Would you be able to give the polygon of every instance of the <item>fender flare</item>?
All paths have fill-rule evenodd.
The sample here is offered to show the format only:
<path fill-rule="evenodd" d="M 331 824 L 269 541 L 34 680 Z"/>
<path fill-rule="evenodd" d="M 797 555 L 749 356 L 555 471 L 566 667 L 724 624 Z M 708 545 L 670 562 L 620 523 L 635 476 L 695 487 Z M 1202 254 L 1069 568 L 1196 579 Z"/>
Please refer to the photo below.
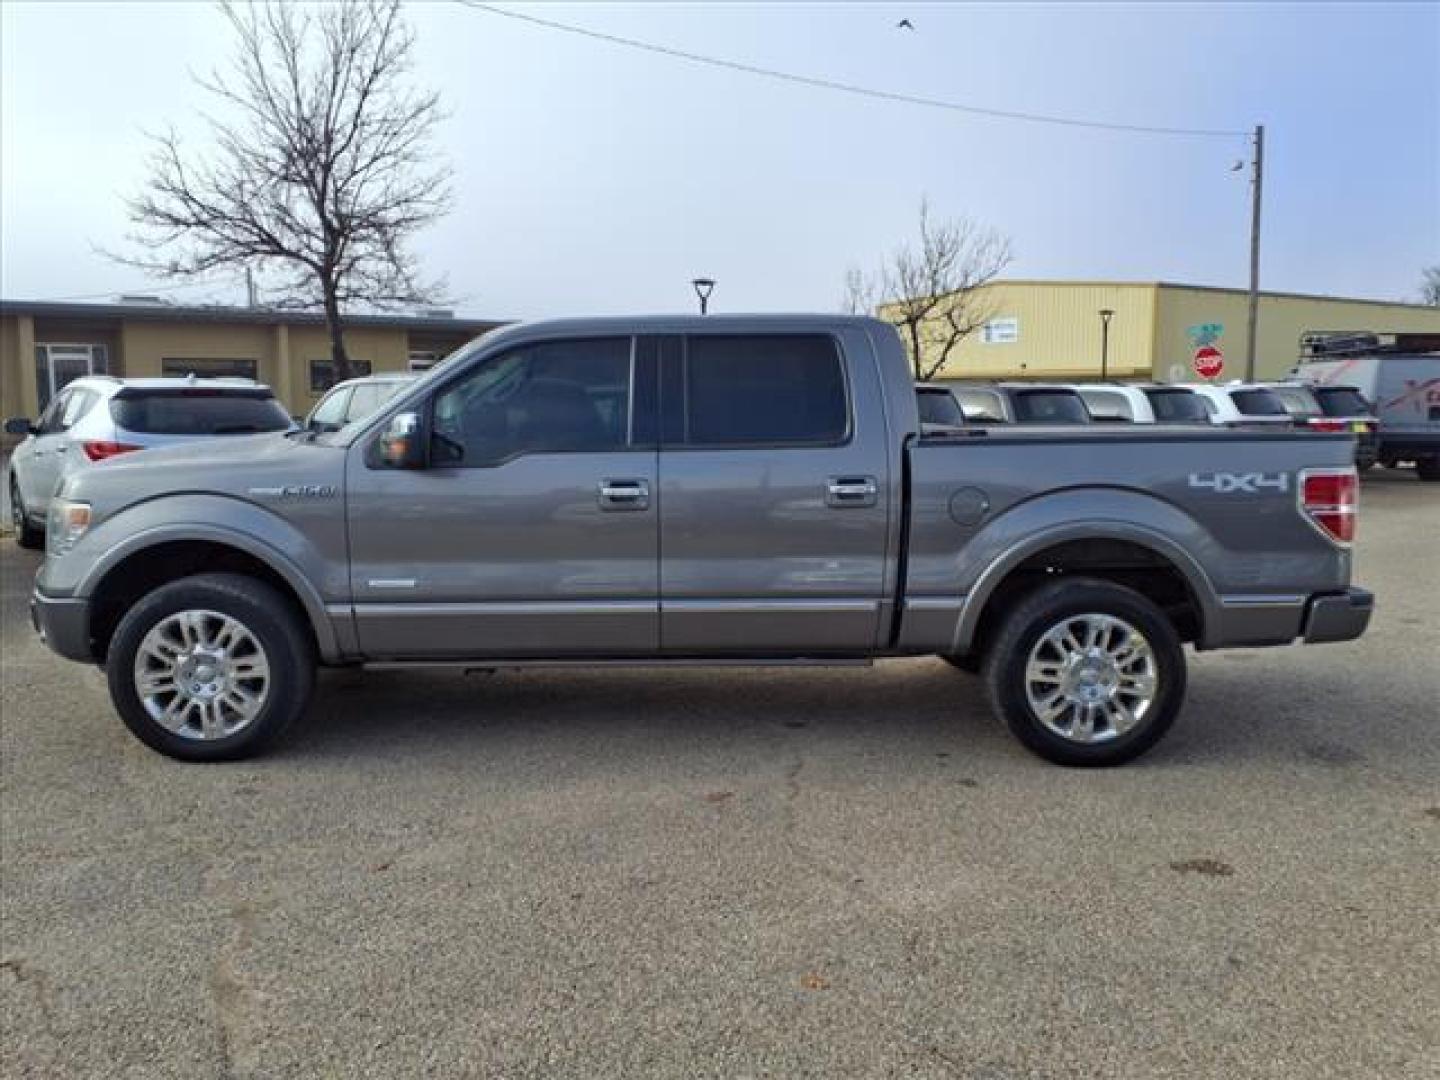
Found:
<path fill-rule="evenodd" d="M 211 542 L 239 550 L 263 563 L 285 581 L 300 601 L 315 637 L 320 656 L 327 660 L 339 659 L 341 650 L 323 598 L 300 570 L 284 553 L 251 535 L 208 523 L 180 522 L 150 528 L 134 534 L 110 548 L 86 572 L 75 588 L 76 597 L 91 597 L 109 573 L 127 559 L 164 543 L 191 541 Z"/>
<path fill-rule="evenodd" d="M 1220 614 L 1218 596 L 1206 572 L 1190 553 L 1163 534 L 1143 526 L 1121 520 L 1102 519 L 1064 523 L 1030 535 L 1008 548 L 984 569 L 965 598 L 952 643 L 952 654 L 969 653 L 985 606 L 1008 574 L 1028 558 L 1050 547 L 1074 540 L 1113 540 L 1131 543 L 1149 550 L 1173 566 L 1180 572 L 1199 609 L 1200 625 L 1197 640 L 1204 641 L 1207 628 L 1217 625 Z"/>

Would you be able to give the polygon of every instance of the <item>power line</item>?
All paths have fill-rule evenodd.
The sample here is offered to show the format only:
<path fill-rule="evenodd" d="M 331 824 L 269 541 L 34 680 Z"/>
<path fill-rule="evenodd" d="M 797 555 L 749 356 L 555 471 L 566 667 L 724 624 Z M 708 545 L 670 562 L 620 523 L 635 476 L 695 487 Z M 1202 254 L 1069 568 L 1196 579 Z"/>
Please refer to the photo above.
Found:
<path fill-rule="evenodd" d="M 35 303 L 53 303 L 99 299 L 105 299 L 119 295 L 131 294 L 136 295 L 169 293 L 207 286 L 216 286 L 229 283 L 234 284 L 238 279 L 234 276 L 229 276 L 188 282 L 167 286 L 144 286 L 132 289 L 114 289 L 99 293 L 39 298 L 26 302 Z"/>
<path fill-rule="evenodd" d="M 1155 135 L 1228 138 L 1244 137 L 1247 131 L 1156 126 L 1098 121 L 976 106 L 950 101 L 878 89 L 768 68 L 727 59 L 703 55 L 653 43 L 606 33 L 502 8 L 475 0 L 454 0 L 459 4 L 479 11 L 545 28 L 691 62 L 816 88 L 836 91 L 878 100 L 929 107 L 995 119 L 1015 120 L 1061 126 Z"/>

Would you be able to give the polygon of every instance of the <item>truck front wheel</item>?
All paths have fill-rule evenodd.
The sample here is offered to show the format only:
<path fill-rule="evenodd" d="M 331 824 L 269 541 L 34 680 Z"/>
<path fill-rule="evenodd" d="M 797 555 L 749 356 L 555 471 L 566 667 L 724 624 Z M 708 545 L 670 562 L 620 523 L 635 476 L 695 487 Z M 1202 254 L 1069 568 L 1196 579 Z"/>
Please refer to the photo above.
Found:
<path fill-rule="evenodd" d="M 1186 667 L 1181 638 L 1160 608 L 1135 590 L 1093 578 L 1068 578 L 1030 592 L 1006 615 L 988 653 L 985 674 L 993 709 L 1022 743 L 1047 760 L 1067 766 L 1113 766 L 1129 761 L 1152 747 L 1175 721 L 1185 694 Z"/>
<path fill-rule="evenodd" d="M 109 646 L 106 668 L 111 698 L 125 725 L 146 745 L 173 758 L 195 761 L 231 760 L 252 756 L 276 740 L 306 708 L 313 687 L 315 650 L 292 605 L 269 584 L 240 574 L 210 573 L 173 581 L 142 598 L 121 619 Z"/>

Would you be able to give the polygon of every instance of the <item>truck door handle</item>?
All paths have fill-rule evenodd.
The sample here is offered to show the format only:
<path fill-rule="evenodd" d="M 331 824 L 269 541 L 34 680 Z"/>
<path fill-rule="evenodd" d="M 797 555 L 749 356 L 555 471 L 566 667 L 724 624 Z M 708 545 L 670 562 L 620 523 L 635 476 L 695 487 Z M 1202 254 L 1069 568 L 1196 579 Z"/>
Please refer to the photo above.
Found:
<path fill-rule="evenodd" d="M 873 507 L 877 504 L 878 486 L 876 478 L 868 476 L 843 476 L 830 478 L 828 482 L 826 500 L 827 505 L 834 508 L 858 508 Z"/>
<path fill-rule="evenodd" d="M 648 510 L 650 493 L 648 481 L 641 479 L 605 479 L 599 483 L 599 504 L 602 510 L 622 511 Z"/>

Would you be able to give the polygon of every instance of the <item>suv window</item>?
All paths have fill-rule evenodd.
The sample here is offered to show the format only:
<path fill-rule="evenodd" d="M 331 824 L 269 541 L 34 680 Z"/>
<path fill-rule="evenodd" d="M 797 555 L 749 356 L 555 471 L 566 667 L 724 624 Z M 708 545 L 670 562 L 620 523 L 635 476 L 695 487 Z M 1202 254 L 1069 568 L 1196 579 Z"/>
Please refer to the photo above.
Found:
<path fill-rule="evenodd" d="M 631 337 L 548 341 L 522 346 L 491 358 L 440 393 L 434 401 L 431 457 L 438 466 L 479 467 L 499 464 L 521 454 L 620 451 L 629 445 Z"/>
<path fill-rule="evenodd" d="M 685 444 L 700 446 L 834 445 L 846 439 L 849 428 L 849 409 L 841 358 L 834 340 L 826 335 L 779 334 L 695 336 L 687 338 L 685 362 Z"/>
<path fill-rule="evenodd" d="M 1091 420 L 1083 401 L 1077 393 L 1055 390 L 1013 391 L 1013 403 L 1017 421 L 1021 423 L 1056 424 L 1085 424 Z"/>
<path fill-rule="evenodd" d="M 291 418 L 269 391 L 204 388 L 181 388 L 122 392 L 110 400 L 110 413 L 117 427 L 140 434 L 203 436 L 234 435 L 288 430 L 292 424 Z"/>
<path fill-rule="evenodd" d="M 381 381 L 357 384 L 350 399 L 348 408 L 343 412 L 346 424 L 370 416 L 410 383 L 397 380 L 385 380 Z"/>
<path fill-rule="evenodd" d="M 348 406 L 354 388 L 349 385 L 335 389 L 328 393 L 311 412 L 308 422 L 312 427 L 336 429 L 344 425 Z"/>
<path fill-rule="evenodd" d="M 1087 389 L 1080 392 L 1094 421 L 1117 422 L 1130 422 L 1134 420 L 1134 413 L 1130 402 L 1124 393 L 1112 390 L 1097 390 Z"/>
<path fill-rule="evenodd" d="M 1285 417 L 1289 415 L 1283 403 L 1274 393 L 1267 389 L 1231 390 L 1230 395 L 1239 412 L 1247 416 L 1270 416 Z"/>
<path fill-rule="evenodd" d="M 1371 411 L 1369 404 L 1358 390 L 1348 387 L 1317 387 L 1313 391 L 1324 414 L 1331 417 L 1352 417 L 1369 415 Z"/>
<path fill-rule="evenodd" d="M 953 391 L 960 404 L 966 421 L 981 424 L 1000 424 L 1006 422 L 1004 407 L 1001 396 L 998 391 L 979 389 L 961 389 Z"/>
<path fill-rule="evenodd" d="M 59 431 L 67 430 L 82 418 L 99 398 L 99 394 L 94 391 L 82 389 L 74 389 L 68 396 L 60 418 Z"/>
<path fill-rule="evenodd" d="M 1287 412 L 1293 417 L 1304 419 L 1317 416 L 1321 414 L 1317 401 L 1309 391 L 1300 387 L 1276 387 L 1271 390 L 1282 403 Z"/>
<path fill-rule="evenodd" d="M 1210 402 L 1202 396 L 1185 389 L 1150 389 L 1145 391 L 1158 423 L 1182 423 L 1207 422 L 1213 408 Z"/>
<path fill-rule="evenodd" d="M 920 420 L 924 423 L 951 426 L 964 426 L 965 419 L 959 404 L 949 391 L 930 388 L 917 389 L 917 400 Z"/>

